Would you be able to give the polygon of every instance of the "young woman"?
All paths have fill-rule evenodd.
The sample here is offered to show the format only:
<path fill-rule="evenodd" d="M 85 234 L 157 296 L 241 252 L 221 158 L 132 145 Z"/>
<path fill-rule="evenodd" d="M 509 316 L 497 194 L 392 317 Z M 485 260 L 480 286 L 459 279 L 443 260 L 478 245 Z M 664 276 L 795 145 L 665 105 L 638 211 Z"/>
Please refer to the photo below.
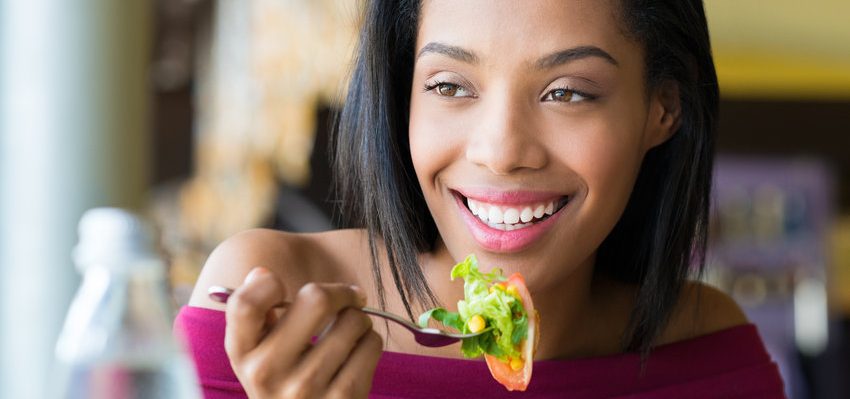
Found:
<path fill-rule="evenodd" d="M 263 230 L 243 232 L 221 244 L 207 260 L 190 303 L 178 316 L 178 326 L 187 332 L 208 397 L 364 397 L 371 392 L 376 397 L 495 397 L 508 391 L 490 380 L 483 362 L 459 359 L 459 345 L 431 349 L 416 344 L 409 333 L 391 324 L 374 323 L 356 307 L 367 304 L 412 317 L 438 303 L 450 309 L 463 297 L 462 282 L 448 280 L 452 265 L 474 253 L 485 270 L 495 266 L 523 274 L 541 319 L 535 374 L 526 394 L 541 397 L 606 397 L 632 394 L 656 397 L 782 397 L 782 382 L 755 329 L 730 297 L 688 278 L 701 274 L 706 241 L 718 91 L 703 8 L 700 0 L 538 0 L 530 1 L 376 0 L 368 1 L 350 87 L 337 131 L 335 159 L 342 212 L 359 228 L 306 235 Z M 226 307 L 206 298 L 210 285 L 238 287 Z M 272 309 L 280 301 L 291 301 L 285 312 Z"/>

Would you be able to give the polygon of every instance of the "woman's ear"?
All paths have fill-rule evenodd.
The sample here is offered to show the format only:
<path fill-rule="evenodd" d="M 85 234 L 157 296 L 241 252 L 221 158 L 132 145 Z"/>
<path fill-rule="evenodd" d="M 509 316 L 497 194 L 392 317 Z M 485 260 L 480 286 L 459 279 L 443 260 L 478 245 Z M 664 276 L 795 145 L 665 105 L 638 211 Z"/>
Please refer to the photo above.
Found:
<path fill-rule="evenodd" d="M 650 99 L 649 119 L 647 125 L 647 129 L 644 141 L 644 147 L 646 151 L 667 141 L 678 130 L 681 125 L 681 102 L 679 94 L 679 87 L 677 82 L 669 80 L 660 84 L 653 92 Z"/>

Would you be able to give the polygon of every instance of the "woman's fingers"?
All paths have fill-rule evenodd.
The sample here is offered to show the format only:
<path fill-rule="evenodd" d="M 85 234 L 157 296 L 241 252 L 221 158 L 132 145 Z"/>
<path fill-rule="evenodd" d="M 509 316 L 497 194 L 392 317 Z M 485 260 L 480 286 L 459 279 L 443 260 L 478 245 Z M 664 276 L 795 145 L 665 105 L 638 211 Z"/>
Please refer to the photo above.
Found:
<path fill-rule="evenodd" d="M 285 289 L 282 283 L 270 272 L 264 268 L 256 268 L 247 275 L 244 284 L 236 289 L 227 302 L 226 315 L 226 331 L 225 348 L 228 355 L 232 361 L 238 361 L 247 353 L 255 348 L 262 340 L 268 330 L 267 321 L 271 310 L 285 298 Z"/>
<path fill-rule="evenodd" d="M 337 372 L 352 352 L 355 347 L 365 334 L 371 331 L 372 323 L 371 319 L 358 309 L 348 308 L 341 312 L 328 331 L 313 348 L 307 352 L 299 366 L 298 374 L 310 377 L 314 384 L 322 388 L 327 387 L 332 378 Z"/>
<path fill-rule="evenodd" d="M 367 393 L 381 347 L 380 339 L 372 329 L 372 322 L 359 308 L 365 305 L 367 299 L 358 288 L 343 284 L 328 284 L 310 283 L 301 288 L 282 315 L 273 318 L 274 307 L 286 299 L 284 286 L 271 272 L 258 268 L 251 272 L 242 286 L 235 290 L 228 301 L 225 346 L 233 368 L 248 393 L 253 397 L 276 397 L 280 395 L 300 397 L 323 397 L 330 386 L 338 386 L 337 392 L 356 392 Z M 322 331 L 326 331 L 314 346 L 310 340 Z M 341 375 L 346 382 L 336 383 Z"/>
<path fill-rule="evenodd" d="M 366 300 L 361 291 L 345 284 L 328 284 L 308 283 L 300 289 L 292 303 L 281 317 L 277 325 L 257 347 L 258 351 L 275 351 L 285 359 L 297 360 L 300 355 L 311 346 L 312 339 L 320 333 L 336 318 L 338 313 L 348 307 L 361 307 L 365 305 Z"/>
<path fill-rule="evenodd" d="M 381 338 L 374 330 L 369 330 L 359 341 L 342 367 L 333 379 L 326 393 L 325 398 L 345 398 L 366 397 L 371 389 L 372 377 L 383 350 L 383 342 Z"/>

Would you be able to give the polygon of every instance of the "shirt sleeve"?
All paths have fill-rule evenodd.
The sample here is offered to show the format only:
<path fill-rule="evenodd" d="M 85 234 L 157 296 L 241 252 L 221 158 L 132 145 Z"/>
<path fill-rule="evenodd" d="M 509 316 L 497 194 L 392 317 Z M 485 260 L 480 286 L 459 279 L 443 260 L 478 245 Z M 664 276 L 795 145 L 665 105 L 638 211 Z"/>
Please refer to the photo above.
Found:
<path fill-rule="evenodd" d="M 185 342 L 188 352 L 195 364 L 202 390 L 205 399 L 228 399 L 247 398 L 247 394 L 233 371 L 224 348 L 224 339 L 226 322 L 224 312 L 222 311 L 190 306 L 185 306 L 180 309 L 174 323 L 174 332 L 177 337 Z"/>

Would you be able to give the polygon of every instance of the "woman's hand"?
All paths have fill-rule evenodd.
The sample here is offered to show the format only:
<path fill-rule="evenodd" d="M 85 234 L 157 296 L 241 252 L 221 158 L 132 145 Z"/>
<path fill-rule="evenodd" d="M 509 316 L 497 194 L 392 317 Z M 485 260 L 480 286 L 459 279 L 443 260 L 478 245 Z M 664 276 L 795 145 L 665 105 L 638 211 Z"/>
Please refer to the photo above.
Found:
<path fill-rule="evenodd" d="M 382 339 L 373 331 L 371 319 L 359 309 L 367 302 L 361 289 L 343 284 L 310 283 L 302 287 L 283 313 L 278 316 L 272 308 L 286 299 L 284 286 L 277 277 L 264 268 L 254 268 L 227 302 L 225 348 L 236 375 L 251 398 L 355 398 L 366 397 L 371 387 L 373 374 L 382 350 Z M 320 336 L 314 345 L 311 339 Z"/>

